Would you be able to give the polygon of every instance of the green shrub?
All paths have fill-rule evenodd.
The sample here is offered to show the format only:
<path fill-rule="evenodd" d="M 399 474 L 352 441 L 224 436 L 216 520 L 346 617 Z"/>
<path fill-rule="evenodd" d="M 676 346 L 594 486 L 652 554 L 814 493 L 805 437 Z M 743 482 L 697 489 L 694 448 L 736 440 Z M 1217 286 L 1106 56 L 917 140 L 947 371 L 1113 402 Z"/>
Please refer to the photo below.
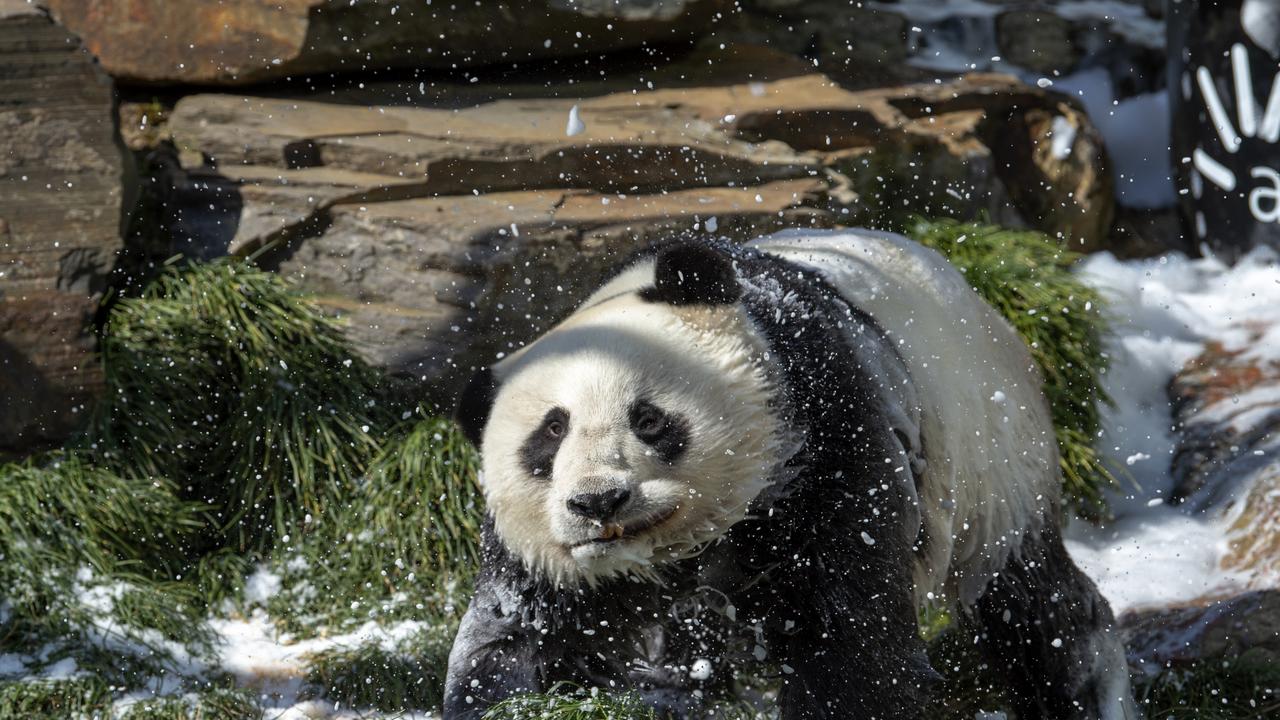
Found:
<path fill-rule="evenodd" d="M 186 564 L 191 535 L 202 526 L 200 506 L 178 499 L 173 484 L 161 477 L 143 479 L 122 475 L 91 464 L 76 453 L 63 453 L 0 466 L 0 556 L 19 563 L 26 552 L 58 555 L 70 563 L 82 563 L 101 571 L 119 566 L 176 569 Z"/>
<path fill-rule="evenodd" d="M 198 618 L 204 607 L 191 586 L 171 579 L 187 564 L 188 538 L 200 525 L 198 507 L 178 499 L 166 481 L 131 478 L 89 464 L 75 454 L 58 454 L 39 462 L 33 460 L 0 466 L 0 607 L 0 635 L 8 649 L 40 650 L 40 666 L 71 658 L 82 670 L 92 670 L 116 684 L 129 685 L 172 664 L 174 644 L 206 649 L 209 636 Z"/>
<path fill-rule="evenodd" d="M 1065 499 L 1084 517 L 1096 518 L 1106 515 L 1104 489 L 1116 481 L 1093 447 L 1100 428 L 1100 405 L 1109 401 L 1100 381 L 1108 366 L 1103 341 L 1107 331 L 1100 295 L 1069 272 L 1071 264 L 1081 256 L 1065 250 L 1047 236 L 1034 231 L 1005 229 L 986 224 L 918 219 L 908 227 L 907 235 L 940 252 L 965 275 L 971 286 L 1009 321 L 1026 343 L 1041 372 L 1057 436 Z"/>
<path fill-rule="evenodd" d="M 377 374 L 355 355 L 339 332 L 338 324 L 279 277 L 241 261 L 225 260 L 164 271 L 140 297 L 120 301 L 111 312 L 102 341 L 106 388 L 88 442 L 102 460 L 153 477 L 181 478 L 185 495 L 207 504 L 218 532 L 239 549 L 262 549 L 273 535 L 288 532 L 304 514 L 321 515 L 363 471 L 377 447 L 375 434 L 383 431 L 391 414 L 378 404 Z"/>

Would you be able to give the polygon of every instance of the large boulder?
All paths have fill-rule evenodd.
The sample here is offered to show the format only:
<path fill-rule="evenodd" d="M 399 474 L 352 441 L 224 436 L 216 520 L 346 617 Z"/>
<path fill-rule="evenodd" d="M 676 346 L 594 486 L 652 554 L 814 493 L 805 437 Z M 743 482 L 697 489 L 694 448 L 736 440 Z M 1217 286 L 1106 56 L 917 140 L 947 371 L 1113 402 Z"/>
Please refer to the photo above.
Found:
<path fill-rule="evenodd" d="M 102 379 L 94 354 L 93 318 L 120 246 L 129 166 L 116 132 L 112 83 L 68 31 L 52 22 L 46 13 L 24 0 L 0 0 L 0 452 L 19 451 L 59 439 L 75 426 Z"/>
<path fill-rule="evenodd" d="M 914 212 L 970 217 L 982 214 L 1012 224 L 1040 228 L 1078 249 L 1095 249 L 1106 236 L 1114 210 L 1110 176 L 1100 140 L 1084 114 L 1069 101 L 1000 75 L 974 75 L 951 82 L 851 92 L 814 73 L 771 81 L 603 93 L 580 99 L 496 100 L 458 109 L 330 103 L 304 99 L 203 95 L 185 97 L 173 111 L 170 128 L 187 166 L 170 181 L 181 237 L 204 255 L 249 251 L 278 234 L 288 235 L 332 203 L 550 188 L 580 188 L 624 192 L 757 184 L 781 179 L 822 176 L 836 189 L 843 222 L 885 225 Z M 580 134 L 565 133 L 574 107 L 584 126 Z"/>
<path fill-rule="evenodd" d="M 704 32 L 723 3 L 718 0 L 560 0 L 412 3 L 398 0 L 184 0 L 46 0 L 58 19 L 79 35 L 112 76 L 132 82 L 236 85 L 314 73 L 386 71 L 395 68 L 453 68 L 516 63 L 632 48 L 647 44 L 686 43 Z"/>

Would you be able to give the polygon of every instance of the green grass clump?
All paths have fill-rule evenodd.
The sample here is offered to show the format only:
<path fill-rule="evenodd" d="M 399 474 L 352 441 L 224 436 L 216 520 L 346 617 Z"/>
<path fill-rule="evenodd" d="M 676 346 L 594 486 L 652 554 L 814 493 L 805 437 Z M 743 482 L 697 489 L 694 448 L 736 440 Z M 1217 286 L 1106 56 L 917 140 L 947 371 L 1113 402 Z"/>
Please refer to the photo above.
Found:
<path fill-rule="evenodd" d="M 475 567 L 479 562 L 479 539 L 483 499 L 476 481 L 479 469 L 479 458 L 473 447 L 450 420 L 427 418 L 408 425 L 408 429 L 390 440 L 371 464 L 362 483 L 358 511 L 362 525 L 393 530 L 404 528 L 404 533 L 390 532 L 385 546 L 394 557 L 415 559 L 419 571 L 447 574 Z"/>
<path fill-rule="evenodd" d="M 449 627 L 421 631 L 392 651 L 371 643 L 352 648 L 337 649 L 320 654 L 311 659 L 307 681 L 315 693 L 343 708 L 374 709 L 384 712 L 398 712 L 439 707 L 443 700 L 443 688 L 448 655 L 453 640 Z"/>
<path fill-rule="evenodd" d="M 319 517 L 365 467 L 390 414 L 377 404 L 377 374 L 353 353 L 336 322 L 279 277 L 242 261 L 226 260 L 164 271 L 140 297 L 119 301 L 109 317 L 102 342 L 106 390 L 88 441 L 101 459 L 148 476 L 181 479 L 185 496 L 206 503 L 222 542 L 243 549 L 264 549 L 273 535 L 286 533 L 307 513 Z"/>
<path fill-rule="evenodd" d="M 1149 720 L 1263 720 L 1280 716 L 1280 667 L 1270 658 L 1251 658 L 1247 655 L 1232 661 L 1203 661 L 1187 668 L 1169 669 L 1151 677 L 1139 678 L 1135 688 L 1136 699 Z"/>
<path fill-rule="evenodd" d="M 484 720 L 657 720 L 656 712 L 646 706 L 638 694 L 633 692 L 617 693 L 604 692 L 594 688 L 587 690 L 562 683 L 548 693 L 522 695 L 505 700 L 491 707 L 483 716 Z"/>
<path fill-rule="evenodd" d="M 185 565 L 192 533 L 202 527 L 201 507 L 178 499 L 175 486 L 163 478 L 143 479 L 125 476 L 93 465 L 75 453 L 59 453 L 49 457 L 0 465 L 0 555 L 8 562 L 23 563 L 25 554 L 54 555 L 72 564 L 80 563 L 101 571 L 113 568 L 178 568 Z"/>
<path fill-rule="evenodd" d="M 178 654 L 207 649 L 209 636 L 198 618 L 203 606 L 192 587 L 172 578 L 183 567 L 188 537 L 200 524 L 198 507 L 177 498 L 170 483 L 132 478 L 89 464 L 75 454 L 63 453 L 45 459 L 0 465 L 0 606 L 0 635 L 7 651 L 30 654 L 29 668 L 36 670 L 70 658 L 79 668 L 124 687 L 173 665 Z"/>
<path fill-rule="evenodd" d="M 0 720 L 29 720 L 33 718 L 66 718 L 104 716 L 109 712 L 112 702 L 110 689 L 105 681 L 94 677 L 78 677 L 67 679 L 49 680 L 45 679 L 0 681 Z"/>
<path fill-rule="evenodd" d="M 117 715 L 121 720 L 258 720 L 263 717 L 263 710 L 251 693 L 245 690 L 227 687 L 207 689 L 186 695 L 151 698 L 131 702 L 125 710 Z"/>
<path fill-rule="evenodd" d="M 475 483 L 476 455 L 449 422 L 399 412 L 377 374 L 356 356 L 334 322 L 279 278 L 241 263 L 229 261 L 168 270 L 141 296 L 118 302 L 108 320 L 102 345 L 107 392 L 85 437 L 58 454 L 0 467 L 0 654 L 18 654 L 29 677 L 56 666 L 94 679 L 92 703 L 122 702 L 116 714 L 141 718 L 258 717 L 261 713 L 249 694 L 199 688 L 214 667 L 208 614 L 243 605 L 246 578 L 257 569 L 279 572 L 282 587 L 265 599 L 272 619 L 294 635 L 311 636 L 355 624 L 415 620 L 433 628 L 412 654 L 383 657 L 384 678 L 401 677 L 400 706 L 429 711 L 438 702 L 448 649 L 474 572 L 482 501 Z M 0 711 L 22 717 L 55 715 L 82 696 L 78 684 L 6 684 Z M 366 652 L 317 659 L 313 674 L 339 696 L 354 698 L 354 674 L 375 662 Z M 163 676 L 189 692 L 134 702 L 130 697 Z M 381 704 L 393 698 L 384 686 Z"/>
<path fill-rule="evenodd" d="M 478 540 L 483 500 L 475 481 L 479 457 L 450 421 L 427 417 L 399 426 L 362 477 L 346 487 L 339 502 L 277 547 L 269 566 L 282 578 L 282 590 L 266 605 L 289 632 L 302 636 L 341 631 L 373 619 L 382 622 L 430 618 L 445 625 L 454 626 L 465 606 L 471 578 L 479 562 Z"/>
<path fill-rule="evenodd" d="M 1042 374 L 1056 432 L 1065 499 L 1083 516 L 1097 519 L 1107 514 L 1103 490 L 1117 481 L 1093 447 L 1101 426 L 1100 405 L 1109 401 L 1100 381 L 1108 366 L 1103 342 L 1108 327 L 1101 313 L 1102 297 L 1072 274 L 1069 266 L 1081 256 L 1065 250 L 1042 233 L 1026 230 L 1013 230 L 977 223 L 919 219 L 909 226 L 906 234 L 941 253 L 964 274 L 972 287 L 1007 319 L 1025 341 Z"/>

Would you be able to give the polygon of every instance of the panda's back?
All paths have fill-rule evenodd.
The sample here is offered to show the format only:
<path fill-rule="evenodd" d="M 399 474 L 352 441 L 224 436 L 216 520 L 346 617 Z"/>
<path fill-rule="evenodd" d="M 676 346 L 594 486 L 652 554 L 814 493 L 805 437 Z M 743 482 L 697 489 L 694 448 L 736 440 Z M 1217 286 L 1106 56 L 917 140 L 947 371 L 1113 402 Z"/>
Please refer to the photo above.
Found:
<path fill-rule="evenodd" d="M 1038 373 L 1027 349 L 1012 327 L 972 290 L 963 276 L 937 253 L 901 236 L 868 230 L 788 231 L 755 240 L 751 246 L 821 274 L 849 303 L 875 318 L 905 362 L 919 399 L 926 469 L 919 481 L 922 520 L 931 542 L 917 572 L 918 594 L 948 590 L 966 604 L 975 599 L 1027 528 L 1037 527 L 1046 513 L 1056 509 L 1059 482 L 1053 429 Z"/>

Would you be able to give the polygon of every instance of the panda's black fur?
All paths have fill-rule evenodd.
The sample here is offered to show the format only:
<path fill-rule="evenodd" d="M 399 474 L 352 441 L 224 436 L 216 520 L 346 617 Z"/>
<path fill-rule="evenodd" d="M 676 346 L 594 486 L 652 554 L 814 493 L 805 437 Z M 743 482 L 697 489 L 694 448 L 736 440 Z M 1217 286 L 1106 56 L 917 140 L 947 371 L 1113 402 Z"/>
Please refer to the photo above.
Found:
<path fill-rule="evenodd" d="M 698 556 L 662 565 L 660 584 L 622 577 L 591 586 L 561 587 L 535 575 L 497 538 L 491 518 L 483 529 L 483 562 L 471 608 L 475 616 L 460 633 L 450 665 L 444 715 L 446 719 L 478 718 L 489 705 L 517 693 L 546 691 L 560 681 L 617 690 L 635 689 L 657 709 L 676 717 L 694 716 L 702 700 L 726 689 L 734 671 L 763 673 L 779 681 L 781 718 L 919 719 L 939 675 L 930 667 L 918 630 L 911 571 L 913 557 L 931 538 L 904 536 L 904 517 L 919 512 L 895 475 L 911 465 L 880 406 L 882 375 L 859 364 L 851 342 L 878 343 L 886 357 L 898 357 L 874 319 L 849 305 L 818 273 L 761 251 L 727 244 L 682 243 L 658 251 L 656 285 L 640 292 L 647 301 L 680 304 L 740 302 L 764 336 L 781 376 L 779 410 L 803 439 L 776 483 L 756 501 L 751 513 Z M 1110 610 L 1089 601 L 1097 593 L 1067 558 L 1055 530 L 1022 540 L 1026 550 L 975 609 L 993 660 L 1008 664 L 1024 679 L 1025 695 L 1015 698 L 1021 718 L 1086 717 L 1096 709 L 1077 707 L 1080 688 L 1045 686 L 1046 678 L 1061 683 L 1071 671 L 1049 652 L 1046 638 L 1078 634 L 1110 623 Z M 476 442 L 492 397 L 492 379 L 482 372 L 463 398 L 458 417 Z M 712 677 L 693 679 L 689 670 L 698 659 L 713 661 Z M 1060 588 L 1067 602 L 1051 608 L 1047 596 Z M 779 311 L 778 297 L 788 297 L 785 313 Z"/>

